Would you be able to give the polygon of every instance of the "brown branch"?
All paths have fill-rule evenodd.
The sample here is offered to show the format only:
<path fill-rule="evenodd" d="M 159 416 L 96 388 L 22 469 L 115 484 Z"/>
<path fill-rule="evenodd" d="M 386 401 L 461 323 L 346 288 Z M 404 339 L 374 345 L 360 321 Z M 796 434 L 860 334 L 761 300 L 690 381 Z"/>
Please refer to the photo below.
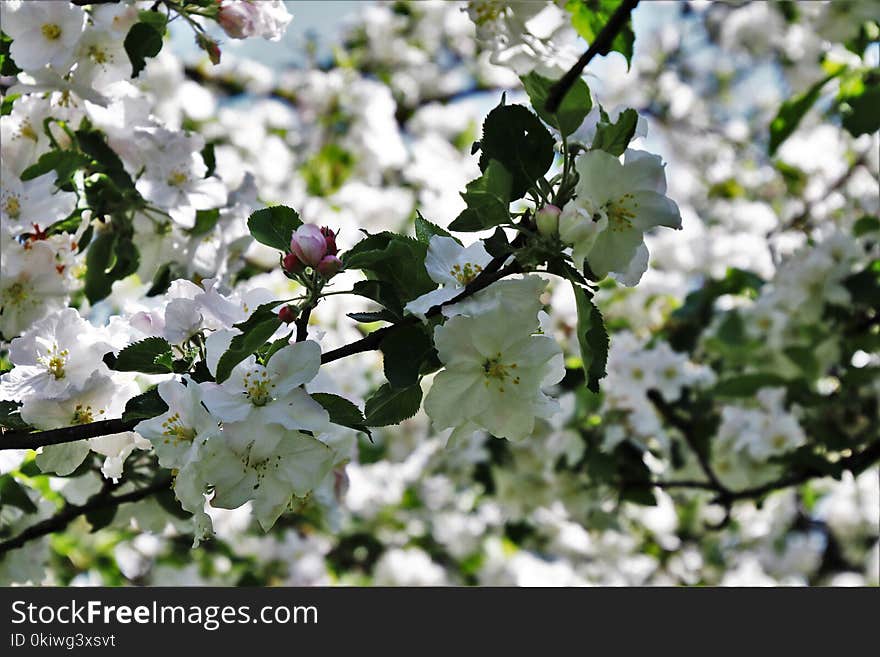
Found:
<path fill-rule="evenodd" d="M 0 450 L 15 449 L 36 449 L 40 447 L 72 442 L 95 437 L 130 431 L 141 420 L 124 420 L 117 418 L 37 432 L 15 431 L 7 431 L 0 433 Z"/>
<path fill-rule="evenodd" d="M 698 447 L 698 438 L 694 433 L 693 426 L 683 418 L 676 414 L 675 409 L 667 402 L 663 398 L 659 391 L 652 389 L 647 391 L 646 395 L 666 422 L 680 432 L 697 458 L 701 469 L 711 484 L 721 497 L 726 499 L 730 492 L 717 476 L 712 468 L 707 455 Z"/>
<path fill-rule="evenodd" d="M 438 315 L 444 307 L 462 301 L 495 282 L 509 275 L 521 272 L 521 266 L 515 261 L 502 269 L 498 268 L 510 256 L 498 256 L 491 261 L 484 270 L 455 297 L 444 303 L 433 307 L 425 314 L 428 318 Z M 402 327 L 416 324 L 421 320 L 414 316 L 408 316 L 401 321 L 373 332 L 361 339 L 322 354 L 321 363 L 328 363 L 354 354 L 377 349 L 384 338 Z"/>
<path fill-rule="evenodd" d="M 590 61 L 598 54 L 608 51 L 617 35 L 625 26 L 633 9 L 638 5 L 639 0 L 623 0 L 609 20 L 590 45 L 588 49 L 565 75 L 551 87 L 545 106 L 546 112 L 555 113 L 565 95 L 581 74 Z"/>
<path fill-rule="evenodd" d="M 162 477 L 148 486 L 122 495 L 114 496 L 110 495 L 113 487 L 107 487 L 92 497 L 83 505 L 67 505 L 55 515 L 28 527 L 17 535 L 0 543 L 0 554 L 22 547 L 28 541 L 63 530 L 67 525 L 78 517 L 102 509 L 115 507 L 127 503 L 141 500 L 168 487 L 171 482 L 171 477 Z"/>

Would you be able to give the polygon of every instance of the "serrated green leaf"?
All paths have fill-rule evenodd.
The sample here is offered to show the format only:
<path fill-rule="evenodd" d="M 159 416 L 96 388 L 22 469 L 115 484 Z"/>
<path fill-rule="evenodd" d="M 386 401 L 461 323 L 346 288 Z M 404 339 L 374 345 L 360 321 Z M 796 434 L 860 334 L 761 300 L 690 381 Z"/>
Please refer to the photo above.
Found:
<path fill-rule="evenodd" d="M 236 365 L 255 352 L 266 343 L 280 326 L 282 322 L 273 308 L 280 304 L 277 300 L 258 307 L 246 321 L 233 325 L 242 332 L 233 338 L 228 349 L 219 359 L 216 371 L 216 383 L 221 383 L 227 379 Z"/>
<path fill-rule="evenodd" d="M 283 252 L 289 251 L 292 233 L 303 224 L 296 210 L 286 206 L 280 205 L 265 208 L 255 212 L 248 218 L 248 227 L 252 236 L 261 243 Z"/>
<path fill-rule="evenodd" d="M 162 414 L 168 411 L 168 406 L 161 397 L 158 392 L 157 387 L 154 386 L 146 391 L 130 399 L 126 404 L 122 417 L 123 422 L 143 420 L 152 418 Z"/>
<path fill-rule="evenodd" d="M 588 389 L 595 393 L 599 393 L 599 380 L 606 375 L 605 369 L 608 355 L 609 339 L 601 313 L 588 296 L 586 290 L 577 284 L 571 283 L 575 296 L 578 319 L 577 332 L 584 372 L 586 376 Z"/>
<path fill-rule="evenodd" d="M 535 114 L 523 105 L 500 105 L 491 111 L 484 122 L 479 163 L 481 171 L 486 171 L 492 160 L 496 160 L 505 168 L 512 178 L 509 199 L 514 200 L 521 198 L 549 169 L 554 159 L 554 139 Z"/>
<path fill-rule="evenodd" d="M 97 231 L 90 244 L 86 254 L 86 272 L 84 290 L 89 302 L 94 303 L 106 297 L 111 291 L 112 281 L 108 275 L 111 268 L 111 264 L 117 239 L 114 232 L 106 230 Z"/>
<path fill-rule="evenodd" d="M 592 101 L 589 89 L 585 81 L 581 77 L 576 80 L 561 101 L 555 113 L 547 112 L 545 108 L 547 99 L 554 81 L 544 77 L 534 71 L 525 76 L 521 76 L 521 80 L 533 106 L 539 117 L 547 123 L 559 130 L 562 135 L 567 136 L 576 131 L 581 125 L 592 107 Z"/>
<path fill-rule="evenodd" d="M 389 284 L 395 296 L 403 303 L 437 288 L 437 283 L 432 280 L 425 269 L 424 262 L 427 251 L 427 245 L 412 238 L 391 233 L 369 236 L 361 242 L 353 253 L 349 253 L 345 260 L 346 269 L 359 269 L 365 271 L 374 279 Z M 367 246 L 359 247 L 363 242 L 369 242 Z M 393 311 L 397 309 L 388 308 Z"/>
<path fill-rule="evenodd" d="M 434 224 L 427 220 L 417 211 L 415 222 L 415 228 L 416 238 L 422 243 L 429 244 L 431 237 L 438 236 L 450 237 L 460 244 L 460 240 L 451 235 L 448 231 Z"/>
<path fill-rule="evenodd" d="M 407 388 L 395 389 L 389 384 L 384 384 L 366 401 L 365 410 L 365 424 L 370 427 L 385 426 L 397 424 L 415 415 L 421 406 L 422 392 L 420 385 L 416 384 Z"/>
<path fill-rule="evenodd" d="M 163 44 L 163 35 L 164 29 L 160 31 L 153 22 L 138 22 L 131 27 L 124 40 L 124 47 L 132 66 L 131 78 L 137 78 L 146 65 L 146 58 L 158 56 Z"/>
<path fill-rule="evenodd" d="M 326 409 L 329 415 L 331 423 L 350 428 L 363 432 L 371 437 L 371 432 L 367 425 L 363 414 L 357 406 L 348 400 L 338 395 L 327 393 L 313 393 L 311 397 Z"/>
<path fill-rule="evenodd" d="M 469 232 L 484 230 L 511 221 L 509 210 L 511 194 L 512 177 L 502 163 L 492 159 L 481 177 L 468 183 L 466 192 L 461 195 L 468 207 L 449 225 L 451 230 Z"/>
<path fill-rule="evenodd" d="M 393 388 L 406 388 L 418 383 L 421 364 L 426 360 L 433 350 L 433 342 L 424 325 L 416 325 L 397 327 L 382 340 L 379 347 L 383 355 L 383 365 L 385 377 Z"/>
<path fill-rule="evenodd" d="M 132 344 L 121 350 L 115 358 L 104 358 L 108 366 L 117 371 L 138 372 L 149 374 L 161 374 L 170 373 L 174 370 L 171 365 L 173 358 L 171 345 L 164 339 L 160 337 L 149 337 Z"/>
<path fill-rule="evenodd" d="M 593 150 L 602 150 L 617 157 L 624 153 L 633 137 L 638 121 L 638 113 L 633 109 L 629 108 L 621 112 L 616 122 L 612 123 L 606 122 L 600 122 L 597 127 L 595 136 L 591 146 Z"/>
<path fill-rule="evenodd" d="M 356 294 L 372 300 L 380 304 L 397 317 L 402 317 L 403 309 L 403 304 L 395 291 L 394 286 L 389 283 L 379 280 L 356 281 L 351 290 Z"/>
<path fill-rule="evenodd" d="M 197 210 L 195 224 L 188 232 L 192 236 L 201 236 L 209 233 L 214 229 L 218 222 L 220 214 L 220 210 L 215 208 L 207 210 Z"/>

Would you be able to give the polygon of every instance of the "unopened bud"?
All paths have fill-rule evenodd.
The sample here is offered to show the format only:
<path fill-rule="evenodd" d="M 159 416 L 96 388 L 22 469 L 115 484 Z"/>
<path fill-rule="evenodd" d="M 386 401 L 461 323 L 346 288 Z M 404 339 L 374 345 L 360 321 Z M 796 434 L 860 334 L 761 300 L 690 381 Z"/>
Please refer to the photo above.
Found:
<path fill-rule="evenodd" d="M 308 266 L 317 267 L 321 260 L 327 253 L 327 241 L 321 230 L 317 226 L 310 224 L 302 224 L 293 234 L 291 240 L 291 251 L 303 263 Z"/>
<path fill-rule="evenodd" d="M 536 213 L 535 218 L 538 230 L 540 234 L 546 237 L 552 237 L 558 234 L 559 217 L 561 213 L 560 207 L 550 204 L 546 204 Z"/>
<path fill-rule="evenodd" d="M 285 324 L 289 324 L 295 321 L 298 314 L 296 306 L 286 305 L 279 310 L 278 315 L 279 319 Z"/>
<path fill-rule="evenodd" d="M 335 255 L 326 255 L 317 266 L 317 269 L 322 276 L 329 279 L 342 269 L 342 261 Z"/>
<path fill-rule="evenodd" d="M 222 53 L 217 42 L 207 35 L 201 33 L 196 36 L 196 42 L 199 48 L 207 53 L 212 64 L 217 66 L 220 62 Z"/>
<path fill-rule="evenodd" d="M 329 227 L 322 227 L 320 230 L 325 239 L 326 245 L 326 253 L 333 256 L 337 255 L 338 251 L 335 239 L 336 235 Z"/>
<path fill-rule="evenodd" d="M 305 266 L 299 258 L 293 253 L 287 253 L 282 261 L 282 266 L 285 271 L 291 274 L 296 274 L 301 272 L 304 270 Z"/>

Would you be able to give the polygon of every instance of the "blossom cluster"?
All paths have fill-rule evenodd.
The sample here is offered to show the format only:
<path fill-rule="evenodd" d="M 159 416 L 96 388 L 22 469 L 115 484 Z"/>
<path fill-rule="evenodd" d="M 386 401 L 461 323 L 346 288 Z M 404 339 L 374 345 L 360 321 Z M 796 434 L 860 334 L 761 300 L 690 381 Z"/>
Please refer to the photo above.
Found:
<path fill-rule="evenodd" d="M 0 454 L 0 491 L 22 490 L 25 498 L 0 508 L 0 539 L 52 514 L 54 502 L 80 503 L 114 485 L 128 492 L 171 471 L 164 495 L 121 506 L 104 531 L 116 536 L 110 549 L 81 532 L 74 542 L 94 557 L 109 549 L 125 577 L 167 582 L 274 580 L 278 562 L 288 583 L 507 584 L 827 582 L 831 550 L 843 543 L 845 578 L 876 582 L 876 477 L 834 469 L 871 444 L 880 383 L 876 373 L 877 137 L 804 116 L 770 159 L 753 151 L 784 98 L 749 97 L 731 120 L 714 84 L 732 74 L 715 68 L 773 54 L 787 83 L 803 89 L 821 54 L 842 95 L 862 77 L 872 55 L 830 44 L 853 37 L 828 6 L 809 7 L 795 20 L 765 5 L 693 7 L 682 25 L 667 21 L 593 64 L 553 115 L 543 105 L 550 87 L 583 51 L 589 3 L 384 3 L 364 7 L 332 66 L 274 71 L 225 50 L 221 64 L 181 64 L 166 44 L 155 52 L 131 47 L 130 33 L 192 30 L 211 63 L 220 60 L 204 27 L 214 20 L 229 38 L 280 38 L 290 19 L 282 2 L 175 2 L 178 13 L 154 10 L 150 1 L 101 4 L 3 2 L 4 53 L 17 69 L 4 79 L 0 197 L 0 389 L 4 428 L 39 431 L 117 421 L 113 434 Z M 833 476 L 725 510 L 704 464 L 730 495 L 808 471 Z M 0 575 L 18 581 L 44 581 L 19 548 L 0 558 Z M 700 27 L 731 57 L 685 57 L 687 31 Z M 189 550 L 189 535 L 230 545 L 223 557 Z M 714 538 L 694 538 L 726 514 L 733 523 Z M 854 96 L 841 96 L 842 125 L 852 127 Z M 101 583 L 97 568 L 83 569 L 77 582 Z"/>

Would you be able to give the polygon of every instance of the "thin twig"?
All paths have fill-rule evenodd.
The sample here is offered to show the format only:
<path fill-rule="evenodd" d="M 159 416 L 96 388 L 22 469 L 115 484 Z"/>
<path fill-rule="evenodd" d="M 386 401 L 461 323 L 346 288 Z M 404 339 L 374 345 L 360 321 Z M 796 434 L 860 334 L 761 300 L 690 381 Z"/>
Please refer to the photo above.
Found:
<path fill-rule="evenodd" d="M 565 95 L 581 74 L 590 61 L 599 53 L 608 50 L 616 37 L 626 24 L 632 11 L 638 4 L 639 0 L 623 0 L 620 5 L 586 51 L 572 68 L 558 81 L 550 89 L 545 106 L 546 112 L 555 113 Z"/>
<path fill-rule="evenodd" d="M 110 495 L 112 488 L 106 488 L 92 497 L 83 505 L 67 505 L 59 512 L 53 516 L 26 528 L 20 534 L 0 543 L 0 555 L 8 551 L 22 547 L 28 541 L 63 530 L 68 524 L 78 517 L 99 510 L 141 500 L 168 487 L 171 482 L 171 477 L 162 477 L 146 487 L 117 496 Z"/>
<path fill-rule="evenodd" d="M 0 450 L 15 449 L 36 449 L 40 447 L 78 441 L 95 437 L 119 433 L 132 430 L 139 420 L 125 420 L 117 418 L 37 432 L 11 431 L 0 433 Z"/>

